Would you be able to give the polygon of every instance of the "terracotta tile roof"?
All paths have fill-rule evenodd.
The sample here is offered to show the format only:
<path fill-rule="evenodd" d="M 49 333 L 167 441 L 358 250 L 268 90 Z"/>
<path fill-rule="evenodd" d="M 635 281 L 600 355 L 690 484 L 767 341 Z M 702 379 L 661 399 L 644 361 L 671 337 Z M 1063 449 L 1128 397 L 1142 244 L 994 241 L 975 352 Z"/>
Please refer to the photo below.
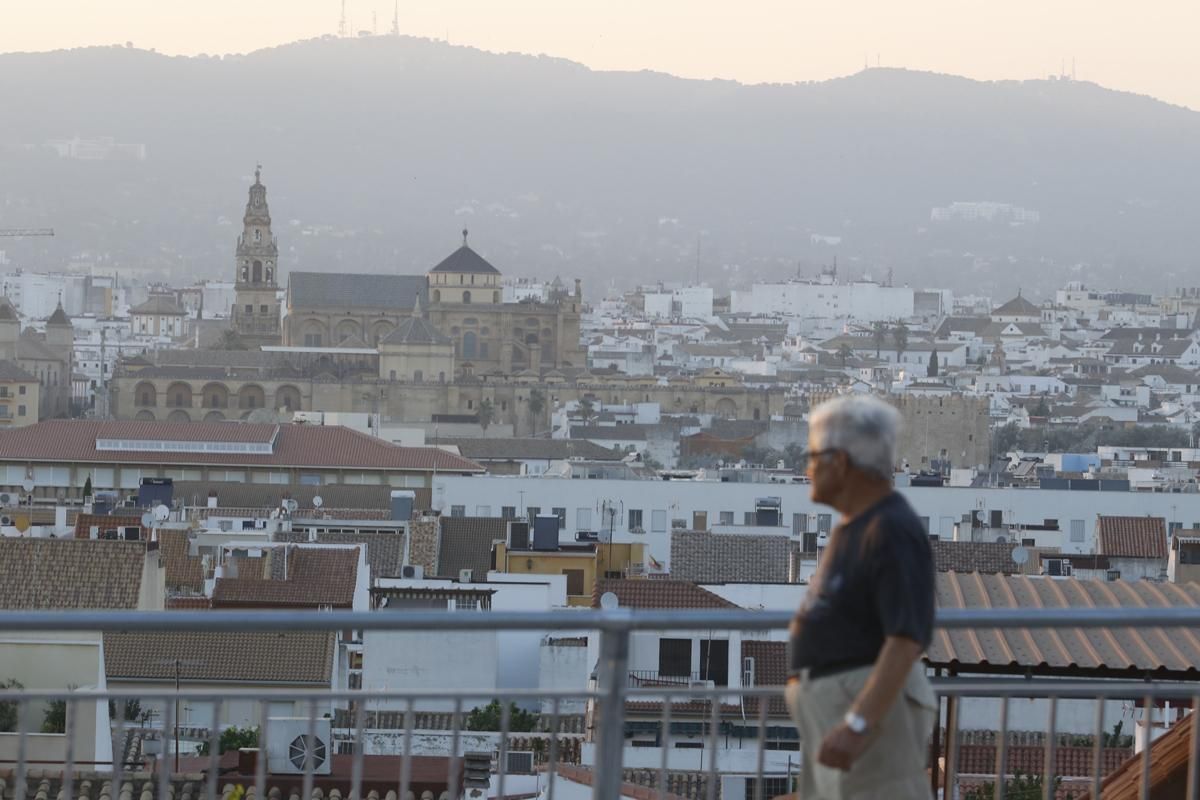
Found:
<path fill-rule="evenodd" d="M 934 556 L 936 569 L 942 572 L 950 571 L 967 573 L 974 572 L 1012 574 L 1021 572 L 1021 568 L 1012 558 L 1012 552 L 1018 545 L 1014 543 L 983 542 L 940 540 L 930 542 Z"/>
<path fill-rule="evenodd" d="M 399 532 L 368 531 L 352 532 L 332 532 L 324 531 L 316 534 L 316 544 L 356 545 L 365 545 L 367 562 L 372 578 L 398 576 L 403 565 L 405 544 L 408 534 Z M 303 530 L 277 533 L 274 540 L 287 542 L 306 543 L 310 541 L 309 533 Z"/>
<path fill-rule="evenodd" d="M 617 595 L 621 608 L 642 609 L 738 609 L 736 605 L 688 581 L 678 580 L 606 579 L 598 582 L 592 606 L 599 609 L 599 597 L 608 591 Z"/>
<path fill-rule="evenodd" d="M 325 632 L 262 633 L 258 632 L 196 632 L 157 631 L 153 632 L 110 632 L 104 634 L 104 653 L 106 673 L 109 680 L 175 680 L 174 660 L 181 660 L 180 674 L 183 681 L 220 681 L 262 683 L 291 683 L 329 685 L 333 668 L 334 634 Z"/>
<path fill-rule="evenodd" d="M 1163 517 L 1137 516 L 1109 516 L 1099 515 L 1097 521 L 1098 554 L 1117 557 L 1163 559 L 1168 558 L 1166 521 Z"/>
<path fill-rule="evenodd" d="M 211 602 L 209 598 L 205 596 L 175 596 L 166 598 L 165 605 L 166 610 L 207 610 L 211 608 Z"/>
<path fill-rule="evenodd" d="M 182 423 L 135 421 L 52 420 L 0 433 L 0 461 L 42 461 L 98 463 L 211 464 L 272 467 L 351 468 L 428 471 L 434 469 L 455 473 L 483 473 L 483 468 L 469 460 L 434 447 L 401 447 L 344 427 L 295 424 L 266 425 L 226 422 L 198 422 Z M 97 451 L 96 439 L 108 439 L 237 443 L 270 441 L 274 435 L 271 454 L 143 451 Z"/>
<path fill-rule="evenodd" d="M 688 531 L 676 530 L 671 532 L 671 578 L 702 583 L 743 582 L 785 583 L 789 580 L 791 554 L 801 546 L 786 536 L 775 535 L 721 534 L 702 531 Z"/>
<path fill-rule="evenodd" d="M 1200 633 L 1186 628 L 1143 627 L 1138 629 L 1064 628 L 1010 629 L 938 629 L 925 656 L 931 665 L 957 668 L 961 671 L 984 670 L 1046 674 L 1143 676 L 1149 672 L 1160 673 L 1155 677 L 1196 679 L 1200 662 Z M 1173 584 L 1148 581 L 1103 581 L 946 572 L 937 574 L 937 603 L 941 610 L 994 608 L 1036 609 L 1140 607 L 1200 607 L 1200 583 Z"/>
<path fill-rule="evenodd" d="M 497 517 L 443 517 L 439 519 L 440 526 L 437 569 L 438 576 L 457 577 L 461 569 L 471 569 L 475 580 L 485 579 L 491 566 L 492 545 L 496 541 L 506 541 L 507 521 Z"/>
<path fill-rule="evenodd" d="M 1091 746 L 1068 746 L 1058 745 L 1055 749 L 1055 775 L 1067 778 L 1088 778 L 1092 775 L 1093 759 Z M 959 773 L 965 775 L 995 775 L 997 750 L 995 745 L 965 744 L 959 746 Z M 1043 746 L 1010 744 L 1007 749 L 1007 774 L 1011 775 L 1020 772 L 1026 774 L 1042 774 L 1044 766 L 1045 751 Z M 1129 748 L 1103 748 L 1101 759 L 1101 774 L 1106 775 L 1119 767 L 1132 753 Z"/>
<path fill-rule="evenodd" d="M 741 647 L 742 658 L 754 658 L 755 676 L 754 685 L 760 687 L 781 687 L 785 686 L 788 672 L 787 659 L 787 642 L 779 641 L 767 641 L 743 639 Z M 783 695 L 771 696 L 768 702 L 768 713 L 773 716 L 787 716 L 788 712 Z M 758 714 L 760 698 L 746 698 L 747 714 Z"/>
<path fill-rule="evenodd" d="M 147 546 L 141 542 L 64 539 L 0 538 L 0 609 L 137 609 Z"/>
<path fill-rule="evenodd" d="M 203 591 L 204 585 L 201 557 L 188 555 L 188 532 L 180 530 L 159 530 L 157 534 L 160 550 L 163 555 L 166 571 L 166 587 L 169 592 L 199 593 Z"/>
<path fill-rule="evenodd" d="M 1171 729 L 1152 742 L 1150 769 L 1151 796 L 1155 798 L 1181 797 L 1186 783 L 1191 750 L 1191 735 L 1192 721 L 1190 714 L 1180 719 Z M 1138 800 L 1142 797 L 1141 788 L 1141 779 L 1143 767 L 1143 756 L 1139 754 L 1130 757 L 1109 773 L 1102 784 L 1101 797 L 1105 800 Z M 1082 800 L 1089 800 L 1090 788 L 1078 796 Z"/>
<path fill-rule="evenodd" d="M 81 513 L 77 515 L 75 523 L 75 539 L 105 538 L 105 533 L 114 532 L 119 534 L 120 528 L 138 528 L 140 540 L 144 541 L 149 538 L 149 531 L 141 525 L 141 512 L 134 514 L 118 514 L 106 515 Z M 92 532 L 93 527 L 98 529 L 95 536 Z"/>
<path fill-rule="evenodd" d="M 288 546 L 274 548 L 261 558 L 239 560 L 238 577 L 217 579 L 211 600 L 213 607 L 310 607 L 329 606 L 348 609 L 353 604 L 358 558 L 358 548 L 329 548 Z M 285 579 L 282 559 L 287 557 Z M 247 574 L 256 570 L 262 570 L 253 575 Z"/>

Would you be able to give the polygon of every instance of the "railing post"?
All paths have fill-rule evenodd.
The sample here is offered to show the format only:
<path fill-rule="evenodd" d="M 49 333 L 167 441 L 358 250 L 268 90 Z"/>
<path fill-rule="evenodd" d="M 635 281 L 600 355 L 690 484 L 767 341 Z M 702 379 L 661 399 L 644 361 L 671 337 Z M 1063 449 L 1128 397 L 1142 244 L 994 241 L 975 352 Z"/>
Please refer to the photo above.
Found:
<path fill-rule="evenodd" d="M 628 628 L 608 628 L 600 631 L 600 652 L 597 673 L 597 688 L 600 694 L 596 724 L 598 731 L 594 775 L 595 777 L 593 800 L 619 800 L 623 779 L 624 709 L 628 676 L 628 664 L 630 632 Z"/>

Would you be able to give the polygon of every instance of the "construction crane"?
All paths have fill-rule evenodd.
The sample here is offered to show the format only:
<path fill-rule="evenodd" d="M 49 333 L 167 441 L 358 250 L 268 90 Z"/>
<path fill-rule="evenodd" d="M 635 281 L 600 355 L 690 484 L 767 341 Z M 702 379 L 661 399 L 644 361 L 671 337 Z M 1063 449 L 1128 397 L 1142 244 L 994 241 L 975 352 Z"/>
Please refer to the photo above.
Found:
<path fill-rule="evenodd" d="M 0 229 L 0 237 L 15 237 L 38 236 L 54 236 L 54 231 L 52 228 L 42 229 L 26 229 L 19 228 L 15 229 Z"/>

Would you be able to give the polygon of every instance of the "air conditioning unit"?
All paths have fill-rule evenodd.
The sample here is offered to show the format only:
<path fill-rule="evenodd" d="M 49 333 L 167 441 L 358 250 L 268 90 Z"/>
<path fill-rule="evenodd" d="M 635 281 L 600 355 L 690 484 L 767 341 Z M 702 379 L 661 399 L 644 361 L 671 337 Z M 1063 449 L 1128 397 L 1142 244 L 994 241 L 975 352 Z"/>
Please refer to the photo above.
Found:
<path fill-rule="evenodd" d="M 473 569 L 462 569 L 459 571 L 458 582 L 461 583 L 473 583 Z"/>
<path fill-rule="evenodd" d="M 511 751 L 506 754 L 505 774 L 512 775 L 532 775 L 535 773 L 534 766 L 534 753 L 531 751 Z"/>
<path fill-rule="evenodd" d="M 309 735 L 310 720 L 303 718 L 271 718 L 268 757 L 268 771 L 274 774 L 303 774 L 310 763 L 314 774 L 327 775 L 331 773 L 331 720 L 327 718 L 315 720 L 313 736 Z"/>
<path fill-rule="evenodd" d="M 0 506 L 12 506 L 18 504 L 18 500 L 12 493 L 0 493 Z"/>
<path fill-rule="evenodd" d="M 419 580 L 423 579 L 423 566 L 407 564 L 402 566 L 401 571 L 401 577 L 407 579 Z"/>
<path fill-rule="evenodd" d="M 0 517 L 0 526 L 12 526 L 14 523 L 12 516 L 4 515 Z"/>
<path fill-rule="evenodd" d="M 754 657 L 743 657 L 742 662 L 742 681 L 743 687 L 755 687 L 756 665 Z"/>
<path fill-rule="evenodd" d="M 715 689 L 715 683 L 713 680 L 696 679 L 690 679 L 688 684 L 689 688 L 700 689 Z"/>

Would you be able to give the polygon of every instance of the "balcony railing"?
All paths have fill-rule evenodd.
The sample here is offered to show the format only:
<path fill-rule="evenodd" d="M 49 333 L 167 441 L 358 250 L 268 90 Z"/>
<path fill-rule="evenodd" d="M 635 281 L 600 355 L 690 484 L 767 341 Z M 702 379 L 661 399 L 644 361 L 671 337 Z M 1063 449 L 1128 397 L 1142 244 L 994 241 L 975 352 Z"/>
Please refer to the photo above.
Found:
<path fill-rule="evenodd" d="M 76 640 L 90 632 L 315 631 L 471 632 L 573 632 L 597 636 L 595 674 L 584 690 L 550 690 L 488 687 L 470 690 L 205 688 L 159 684 L 149 689 L 0 689 L 0 721 L 16 729 L 0 735 L 0 797 L 21 800 L 44 795 L 72 800 L 88 797 L 228 797 L 231 792 L 261 800 L 274 791 L 311 799 L 317 789 L 326 797 L 412 797 L 430 790 L 435 798 L 539 796 L 549 800 L 568 783 L 590 785 L 595 799 L 610 800 L 635 794 L 627 784 L 637 782 L 667 797 L 713 800 L 742 786 L 748 799 L 763 800 L 790 786 L 800 760 L 794 730 L 779 710 L 780 686 L 637 685 L 629 666 L 634 632 L 690 631 L 700 638 L 725 630 L 755 641 L 788 625 L 790 613 L 614 610 L 547 613 L 414 611 L 402 613 L 308 612 L 0 612 L 0 630 L 29 644 L 43 634 L 71 632 Z M 1137 699 L 1146 710 L 1161 703 L 1200 709 L 1200 684 L 1063 678 L 944 677 L 933 680 L 946 708 L 930 749 L 933 780 L 949 788 L 945 797 L 965 795 L 970 783 L 993 782 L 1000 798 L 1017 749 L 1039 747 L 1046 798 L 1052 797 L 1068 751 L 1091 753 L 1087 775 L 1068 775 L 1097 798 L 1105 775 L 1131 751 L 1113 752 L 1111 735 L 1103 729 L 1105 701 Z M 1130 628 L 1161 627 L 1195 630 L 1200 624 L 1200 608 L 953 611 L 939 614 L 939 626 L 950 631 L 1004 628 L 1105 628 L 1117 635 Z M 255 747 L 222 757 L 223 709 L 243 708 L 252 703 L 258 730 Z M 1175 723 L 1184 726 L 1186 783 L 1168 796 L 1200 799 L 1200 713 Z M 1008 730 L 1013 707 L 1035 698 L 1047 711 L 1036 745 L 1017 743 Z M 1092 735 L 1066 739 L 1060 733 L 1060 707 L 1081 698 L 1096 705 Z M 986 726 L 995 745 L 989 768 L 981 772 L 978 758 L 964 776 L 963 722 L 976 729 Z M 496 757 L 485 794 L 469 794 L 471 751 L 483 748 Z M 972 698 L 998 698 L 998 720 L 961 719 L 963 703 Z M 1154 748 L 1146 746 L 1136 765 L 1136 797 L 1150 798 Z M 48 722 L 54 703 L 63 703 L 59 734 L 35 722 L 39 710 Z M 495 725 L 480 725 L 476 717 L 494 699 L 501 700 Z M 111 757 L 97 734 L 110 707 Z M 394 759 L 383 777 L 372 760 L 387 752 Z M 138 704 L 154 704 L 157 713 L 124 718 Z M 302 711 L 284 718 L 271 713 L 280 702 Z M 208 747 L 202 756 L 181 753 L 187 742 Z M 429 752 L 443 754 L 431 778 Z M 514 714 L 509 702 L 535 710 Z"/>

